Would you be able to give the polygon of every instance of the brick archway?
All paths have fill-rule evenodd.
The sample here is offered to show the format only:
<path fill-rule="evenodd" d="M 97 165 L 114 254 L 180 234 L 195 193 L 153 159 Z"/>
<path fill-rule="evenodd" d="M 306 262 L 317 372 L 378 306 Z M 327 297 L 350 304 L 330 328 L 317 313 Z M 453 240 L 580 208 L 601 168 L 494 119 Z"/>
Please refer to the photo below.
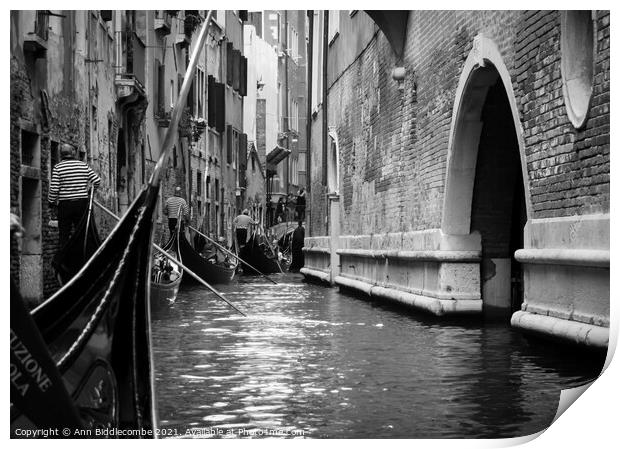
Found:
<path fill-rule="evenodd" d="M 506 92 L 511 111 L 519 149 L 527 218 L 531 217 L 531 203 L 525 157 L 523 135 L 510 76 L 496 45 L 492 40 L 478 34 L 474 39 L 474 45 L 464 65 L 456 92 L 452 118 L 447 161 L 447 174 L 443 208 L 441 229 L 444 234 L 459 236 L 468 236 L 471 231 L 471 212 L 478 150 L 482 128 L 481 114 L 489 89 L 500 79 Z"/>

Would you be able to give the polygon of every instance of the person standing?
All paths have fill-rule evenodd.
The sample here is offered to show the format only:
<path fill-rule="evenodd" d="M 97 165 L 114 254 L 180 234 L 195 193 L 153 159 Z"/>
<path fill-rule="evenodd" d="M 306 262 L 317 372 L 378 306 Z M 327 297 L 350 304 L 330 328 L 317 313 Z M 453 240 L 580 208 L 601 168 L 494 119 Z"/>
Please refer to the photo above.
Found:
<path fill-rule="evenodd" d="M 189 219 L 189 208 L 185 200 L 181 195 L 181 187 L 177 186 L 174 191 L 174 195 L 166 200 L 163 212 L 168 218 L 168 222 L 169 230 L 171 235 L 175 231 L 179 217 L 181 220 L 181 225 Z"/>
<path fill-rule="evenodd" d="M 86 163 L 76 159 L 76 153 L 74 147 L 64 143 L 61 147 L 61 161 L 53 167 L 49 191 L 48 202 L 58 207 L 59 244 L 61 248 L 68 242 L 83 216 L 87 213 L 89 202 L 89 188 L 97 188 L 100 183 L 100 178 Z"/>
<path fill-rule="evenodd" d="M 240 247 L 245 245 L 247 241 L 248 230 L 251 225 L 257 224 L 249 215 L 248 209 L 244 209 L 241 214 L 236 217 L 233 221 L 233 225 L 234 231 L 236 235 L 237 241 Z"/>
<path fill-rule="evenodd" d="M 276 207 L 276 223 L 281 223 L 284 219 L 284 205 L 285 207 L 284 201 L 282 197 L 281 196 L 278 200 Z"/>
<path fill-rule="evenodd" d="M 289 271 L 294 272 L 298 272 L 303 267 L 305 263 L 303 251 L 305 232 L 301 219 L 298 223 L 298 227 L 293 231 L 291 247 L 292 259 Z"/>
<path fill-rule="evenodd" d="M 303 221 L 305 218 L 306 196 L 305 189 L 302 187 L 298 192 L 296 206 L 297 215 L 297 219 Z"/>

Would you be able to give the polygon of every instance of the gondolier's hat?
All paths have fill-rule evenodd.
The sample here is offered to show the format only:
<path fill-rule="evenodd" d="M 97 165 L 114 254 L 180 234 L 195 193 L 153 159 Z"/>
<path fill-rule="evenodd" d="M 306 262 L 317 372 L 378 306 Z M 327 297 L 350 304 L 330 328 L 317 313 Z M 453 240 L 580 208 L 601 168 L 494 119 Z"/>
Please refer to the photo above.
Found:
<path fill-rule="evenodd" d="M 61 157 L 63 158 L 67 158 L 72 157 L 75 155 L 75 151 L 72 145 L 68 144 L 62 144 L 60 151 Z"/>

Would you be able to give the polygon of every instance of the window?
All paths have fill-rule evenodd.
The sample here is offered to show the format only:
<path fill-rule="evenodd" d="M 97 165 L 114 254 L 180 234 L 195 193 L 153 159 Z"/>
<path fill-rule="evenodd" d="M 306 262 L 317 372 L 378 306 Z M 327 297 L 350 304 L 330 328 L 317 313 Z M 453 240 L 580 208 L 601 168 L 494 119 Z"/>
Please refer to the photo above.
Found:
<path fill-rule="evenodd" d="M 175 94 L 174 87 L 174 80 L 171 79 L 170 82 L 170 108 L 172 109 L 174 106 L 174 98 Z"/>
<path fill-rule="evenodd" d="M 194 117 L 204 118 L 205 92 L 205 74 L 203 68 L 197 67 L 194 84 L 194 93 L 193 110 L 192 112 Z"/>
<path fill-rule="evenodd" d="M 339 26 L 340 10 L 329 10 L 329 26 L 328 39 L 330 46 L 339 34 Z"/>
<path fill-rule="evenodd" d="M 206 198 L 209 199 L 210 197 L 210 187 L 211 189 L 210 180 L 210 176 L 207 176 L 206 179 Z"/>
<path fill-rule="evenodd" d="M 567 114 L 572 124 L 578 129 L 585 125 L 593 89 L 594 55 L 595 40 L 594 25 L 591 11 L 583 10 L 563 11 L 561 15 L 561 69 L 563 93 Z"/>
<path fill-rule="evenodd" d="M 21 132 L 21 164 L 37 168 L 40 168 L 40 139 L 38 134 L 23 130 Z"/>
<path fill-rule="evenodd" d="M 339 167 L 338 163 L 339 159 L 339 152 L 338 139 L 335 130 L 331 130 L 329 133 L 329 141 L 327 161 L 327 184 L 329 193 L 338 193 L 339 187 Z"/>

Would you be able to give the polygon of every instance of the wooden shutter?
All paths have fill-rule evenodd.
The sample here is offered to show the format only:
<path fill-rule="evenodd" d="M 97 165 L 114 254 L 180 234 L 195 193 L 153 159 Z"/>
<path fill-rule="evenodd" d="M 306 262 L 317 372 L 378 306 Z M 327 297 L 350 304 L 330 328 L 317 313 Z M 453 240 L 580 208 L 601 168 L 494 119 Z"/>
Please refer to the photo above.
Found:
<path fill-rule="evenodd" d="M 225 119 L 226 115 L 225 104 L 225 85 L 222 83 L 215 83 L 215 93 L 216 121 L 215 126 L 217 131 L 221 133 L 225 131 Z"/>
<path fill-rule="evenodd" d="M 233 52 L 233 82 L 232 86 L 235 91 L 239 91 L 240 82 L 241 56 L 241 52 L 235 49 Z"/>
<path fill-rule="evenodd" d="M 226 83 L 231 86 L 233 85 L 233 70 L 234 72 L 233 63 L 233 43 L 229 41 L 226 45 L 227 70 L 226 71 Z"/>
<path fill-rule="evenodd" d="M 241 96 L 246 96 L 247 94 L 247 58 L 242 56 L 240 60 L 241 64 L 240 69 L 240 81 L 239 92 Z"/>
<path fill-rule="evenodd" d="M 208 127 L 216 127 L 216 97 L 215 80 L 213 76 L 209 74 L 208 79 L 207 93 L 208 97 L 208 109 L 207 113 L 208 119 Z"/>
<path fill-rule="evenodd" d="M 247 166 L 247 134 L 243 133 L 239 135 L 239 151 L 238 158 L 239 162 L 240 170 L 245 170 Z"/>
<path fill-rule="evenodd" d="M 233 146 L 233 135 L 232 125 L 226 125 L 226 138 L 227 146 L 226 144 L 227 154 L 227 162 L 230 163 L 232 162 Z"/>
<path fill-rule="evenodd" d="M 157 80 L 158 78 L 157 100 L 157 104 L 158 112 L 162 113 L 166 111 L 166 104 L 165 99 L 166 89 L 165 68 L 165 64 L 159 64 L 158 71 L 158 75 Z"/>

